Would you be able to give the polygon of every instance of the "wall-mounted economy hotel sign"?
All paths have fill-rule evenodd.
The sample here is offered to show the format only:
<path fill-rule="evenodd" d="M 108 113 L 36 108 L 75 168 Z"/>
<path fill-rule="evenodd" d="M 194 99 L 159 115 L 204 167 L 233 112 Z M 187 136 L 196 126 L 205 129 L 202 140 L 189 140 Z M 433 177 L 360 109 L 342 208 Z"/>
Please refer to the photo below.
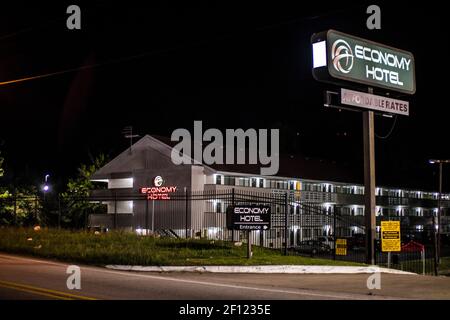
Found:
<path fill-rule="evenodd" d="M 409 102 L 385 97 L 351 90 L 345 89 L 341 89 L 341 104 L 346 105 L 367 109 L 369 109 L 383 113 L 390 113 L 409 116 Z"/>
<path fill-rule="evenodd" d="M 387 89 L 407 94 L 414 94 L 416 90 L 415 81 L 415 65 L 412 53 L 339 32 L 334 30 L 327 31 L 313 35 L 311 39 L 313 50 L 313 75 L 316 80 L 334 83 L 339 85 L 348 81 L 365 85 Z"/>
<path fill-rule="evenodd" d="M 139 192 L 142 194 L 146 194 L 148 200 L 170 200 L 170 195 L 171 193 L 175 193 L 177 190 L 177 186 L 163 186 L 164 182 L 164 179 L 160 176 L 156 176 L 153 180 L 153 185 L 155 186 L 149 187 L 144 187 L 140 188 Z"/>

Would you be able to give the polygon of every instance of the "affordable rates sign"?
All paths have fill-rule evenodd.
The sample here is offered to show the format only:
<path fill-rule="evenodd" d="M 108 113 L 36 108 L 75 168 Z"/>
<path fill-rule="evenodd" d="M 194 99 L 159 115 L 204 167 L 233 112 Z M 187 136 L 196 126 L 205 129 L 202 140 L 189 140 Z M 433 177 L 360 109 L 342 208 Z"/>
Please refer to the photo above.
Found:
<path fill-rule="evenodd" d="M 353 106 L 366 109 L 369 109 L 382 112 L 383 113 L 392 113 L 409 116 L 409 101 L 398 100 L 371 94 L 359 92 L 341 88 L 341 104 Z"/>
<path fill-rule="evenodd" d="M 412 53 L 350 35 L 333 30 L 330 30 L 326 32 L 313 35 L 312 39 L 313 51 L 313 75 L 316 80 L 341 84 L 341 80 L 359 83 L 370 86 L 379 87 L 408 94 L 414 94 L 416 89 L 415 84 L 415 65 Z"/>
<path fill-rule="evenodd" d="M 227 209 L 227 229 L 248 230 L 265 230 L 270 229 L 271 215 L 271 210 L 270 206 L 256 205 L 237 205 L 233 206 L 229 206 Z"/>

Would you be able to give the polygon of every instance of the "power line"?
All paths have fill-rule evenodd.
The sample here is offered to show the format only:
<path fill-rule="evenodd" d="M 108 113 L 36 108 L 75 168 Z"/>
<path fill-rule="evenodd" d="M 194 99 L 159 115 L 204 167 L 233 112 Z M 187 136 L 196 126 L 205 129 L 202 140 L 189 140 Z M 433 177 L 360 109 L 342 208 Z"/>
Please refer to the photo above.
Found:
<path fill-rule="evenodd" d="M 391 128 L 386 135 L 382 136 L 376 134 L 376 133 L 375 131 L 375 136 L 380 139 L 387 139 L 392 133 L 395 127 L 397 120 L 397 115 L 394 115 L 394 121 Z"/>
<path fill-rule="evenodd" d="M 95 68 L 108 65 L 115 64 L 140 58 L 150 55 L 155 54 L 168 52 L 180 49 L 186 47 L 186 43 L 172 48 L 157 50 L 119 58 L 103 62 L 87 65 L 67 69 L 49 73 L 33 76 L 25 77 L 17 79 L 0 82 L 0 86 L 23 82 L 33 80 L 50 77 L 78 71 Z M 303 21 L 316 19 L 325 16 L 336 14 L 345 10 L 341 9 L 330 12 L 314 16 L 301 17 L 301 18 L 284 21 L 277 23 L 256 28 L 248 31 L 252 32 L 257 32 L 266 30 Z M 8 38 L 23 32 L 28 32 L 34 29 L 31 27 L 11 34 L 0 36 L 0 40 L 3 38 Z M 198 40 L 187 45 L 192 46 L 204 44 L 210 42 L 211 40 Z M 232 36 L 232 34 L 227 34 L 212 40 L 216 41 Z M 49 21 L 46 23 L 51 23 L 60 19 Z"/>

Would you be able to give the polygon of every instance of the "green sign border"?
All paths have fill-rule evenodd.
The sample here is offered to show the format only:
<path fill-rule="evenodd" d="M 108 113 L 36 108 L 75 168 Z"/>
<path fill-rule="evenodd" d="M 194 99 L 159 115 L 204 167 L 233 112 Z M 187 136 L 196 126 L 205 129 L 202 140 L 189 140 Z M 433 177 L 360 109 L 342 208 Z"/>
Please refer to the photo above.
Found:
<path fill-rule="evenodd" d="M 403 50 L 379 43 L 344 33 L 336 30 L 331 29 L 326 32 L 327 46 L 327 63 L 328 71 L 331 77 L 352 82 L 355 82 L 371 86 L 378 87 L 409 94 L 414 94 L 416 90 L 415 59 L 413 54 L 409 51 Z M 330 71 L 333 67 L 331 56 L 331 50 L 332 44 L 329 39 L 329 35 L 334 33 L 336 35 L 346 37 L 358 41 L 366 43 L 370 45 L 376 46 L 387 49 L 406 55 L 410 56 L 413 64 L 412 72 L 413 78 L 413 87 L 412 91 L 399 88 L 395 86 L 384 85 L 381 83 L 374 81 L 367 81 L 350 77 L 343 75 L 339 75 L 335 72 Z"/>

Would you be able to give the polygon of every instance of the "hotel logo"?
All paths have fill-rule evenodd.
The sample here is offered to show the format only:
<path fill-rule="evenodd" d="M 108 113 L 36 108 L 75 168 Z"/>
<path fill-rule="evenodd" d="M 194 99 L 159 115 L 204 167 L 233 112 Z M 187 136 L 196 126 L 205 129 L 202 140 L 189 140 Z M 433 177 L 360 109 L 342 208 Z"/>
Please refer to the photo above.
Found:
<path fill-rule="evenodd" d="M 354 56 L 351 48 L 349 44 L 345 41 L 340 38 L 333 43 L 332 48 L 332 62 L 335 69 L 340 72 L 346 74 L 350 72 L 353 68 Z"/>
<path fill-rule="evenodd" d="M 159 187 L 163 185 L 164 181 L 162 177 L 160 176 L 156 176 L 153 181 L 155 187 Z"/>

